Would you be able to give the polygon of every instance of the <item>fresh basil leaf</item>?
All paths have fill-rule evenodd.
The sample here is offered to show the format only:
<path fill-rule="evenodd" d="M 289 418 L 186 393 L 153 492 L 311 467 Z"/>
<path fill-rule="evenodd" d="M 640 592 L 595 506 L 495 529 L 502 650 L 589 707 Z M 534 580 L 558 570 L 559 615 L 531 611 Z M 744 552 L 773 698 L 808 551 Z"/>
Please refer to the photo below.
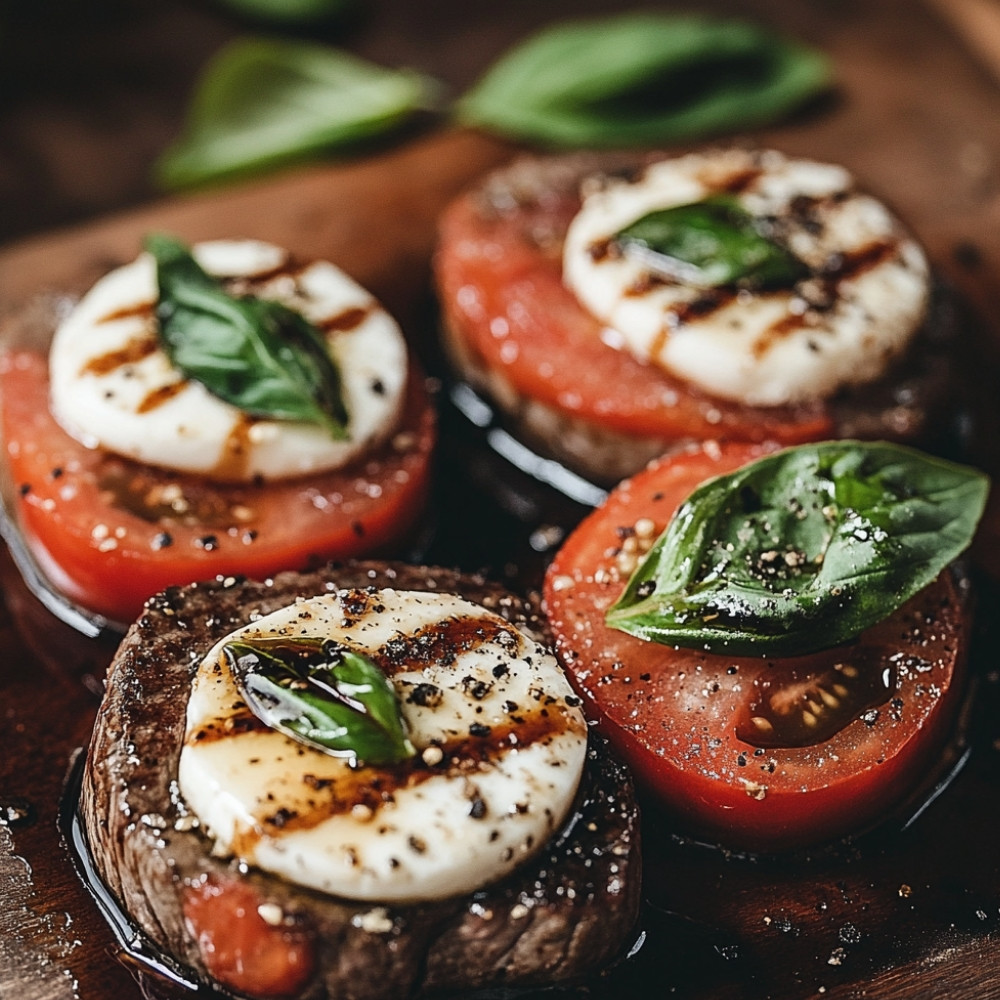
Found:
<path fill-rule="evenodd" d="M 250 296 L 236 297 L 227 293 L 220 281 L 204 272 L 184 244 L 168 236 L 156 233 L 146 239 L 146 247 L 156 261 L 159 296 L 156 308 L 161 342 L 172 363 L 188 378 L 201 382 L 210 392 L 251 415 L 273 419 L 303 421 L 322 424 L 337 439 L 345 438 L 348 417 L 342 398 L 339 375 L 322 334 L 300 314 L 282 304 Z"/>
<path fill-rule="evenodd" d="M 832 77 L 827 60 L 814 50 L 779 37 L 762 27 L 735 20 L 653 13 L 631 13 L 602 19 L 574 21 L 544 29 L 501 58 L 456 106 L 459 121 L 552 146 L 629 147 L 680 141 L 733 130 L 758 127 L 783 117 L 829 86 Z"/>
<path fill-rule="evenodd" d="M 417 110 L 431 106 L 435 87 L 429 79 L 411 71 L 383 69 L 340 50 L 303 42 L 248 38 L 234 41 L 213 58 L 200 80 L 181 138 L 157 161 L 157 180 L 168 189 L 199 185 L 311 157 L 325 151 L 344 148 L 392 129 Z"/>
<path fill-rule="evenodd" d="M 349 757 L 356 764 L 381 765 L 399 763 L 415 755 L 415 749 L 407 737 L 398 698 L 382 671 L 364 656 L 318 637 L 257 637 L 230 641 L 223 646 L 224 655 L 250 710 L 269 726 L 305 744 L 335 756 Z"/>
<path fill-rule="evenodd" d="M 610 626 L 649 641 L 741 655 L 791 656 L 837 646 L 884 619 L 929 583 L 970 544 L 989 491 L 989 479 L 980 472 L 892 444 L 843 441 L 800 446 L 771 455 L 731 473 L 705 482 L 684 502 L 605 617 Z"/>
<path fill-rule="evenodd" d="M 731 196 L 719 195 L 697 202 L 654 211 L 633 222 L 615 235 L 614 240 L 624 251 L 638 256 L 653 269 L 699 287 L 708 288 L 737 285 L 754 288 L 788 287 L 809 274 L 808 268 L 789 251 L 759 232 L 754 218 Z"/>

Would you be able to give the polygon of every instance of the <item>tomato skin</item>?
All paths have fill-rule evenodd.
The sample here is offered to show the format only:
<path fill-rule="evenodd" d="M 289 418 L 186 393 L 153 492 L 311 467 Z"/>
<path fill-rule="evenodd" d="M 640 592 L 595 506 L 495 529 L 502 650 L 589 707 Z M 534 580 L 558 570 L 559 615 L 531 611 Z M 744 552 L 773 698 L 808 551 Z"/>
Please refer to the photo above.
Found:
<path fill-rule="evenodd" d="M 251 886 L 235 877 L 228 880 L 208 875 L 204 880 L 185 888 L 182 905 L 185 922 L 198 944 L 203 963 L 214 980 L 241 993 L 263 998 L 298 996 L 314 972 L 315 959 L 311 940 L 302 929 L 267 923 L 258 909 L 265 902 Z"/>
<path fill-rule="evenodd" d="M 572 192 L 555 187 L 543 197 L 503 210 L 483 209 L 483 199 L 474 191 L 453 203 L 443 217 L 435 264 L 445 324 L 482 365 L 503 375 L 518 392 L 581 420 L 630 435 L 660 437 L 666 442 L 723 438 L 758 442 L 768 440 L 791 444 L 831 437 L 834 419 L 825 403 L 763 408 L 716 399 L 604 342 L 602 324 L 583 308 L 561 279 L 561 240 L 580 203 L 574 187 Z M 533 241 L 531 233 L 544 233 L 549 243 Z"/>
<path fill-rule="evenodd" d="M 43 356 L 23 350 L 0 358 L 0 421 L 11 480 L 17 493 L 17 513 L 27 541 L 46 578 L 69 600 L 121 624 L 134 620 L 148 597 L 166 587 L 226 575 L 263 578 L 281 570 L 309 568 L 327 560 L 377 552 L 404 537 L 422 513 L 429 487 L 431 454 L 436 434 L 433 410 L 417 373 L 411 379 L 400 430 L 411 439 L 399 450 L 390 441 L 360 465 L 303 479 L 244 486 L 213 484 L 198 478 L 140 465 L 82 445 L 61 429 L 49 412 L 47 364 Z M 180 516 L 151 517 L 127 498 L 163 492 L 190 499 L 192 507 L 210 513 L 185 524 Z"/>
<path fill-rule="evenodd" d="M 969 619 L 958 587 L 948 572 L 887 620 L 866 631 L 855 643 L 805 657 L 774 659 L 724 656 L 648 643 L 604 626 L 604 611 L 620 594 L 626 579 L 613 568 L 624 530 L 643 517 L 652 519 L 659 534 L 681 501 L 704 479 L 733 470 L 762 455 L 763 448 L 754 445 L 708 443 L 656 463 L 614 491 L 605 506 L 592 513 L 567 540 L 550 567 L 544 584 L 544 601 L 560 659 L 605 734 L 647 789 L 679 817 L 687 831 L 739 849 L 765 851 L 810 845 L 868 828 L 908 794 L 934 765 L 960 704 Z M 876 671 L 890 670 L 893 681 L 874 710 L 847 717 L 838 733 L 815 746 L 759 748 L 740 738 L 736 731 L 762 684 L 789 685 L 793 677 L 826 677 L 842 663 L 863 662 Z"/>

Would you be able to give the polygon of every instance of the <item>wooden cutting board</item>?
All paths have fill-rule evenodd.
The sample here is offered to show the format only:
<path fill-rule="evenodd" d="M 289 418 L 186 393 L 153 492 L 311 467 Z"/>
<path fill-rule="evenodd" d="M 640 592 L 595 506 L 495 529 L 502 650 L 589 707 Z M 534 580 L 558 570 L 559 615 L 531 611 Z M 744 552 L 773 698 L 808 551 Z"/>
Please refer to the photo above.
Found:
<path fill-rule="evenodd" d="M 648 946 L 626 978 L 591 985 L 596 996 L 650 991 L 696 998 L 903 997 L 945 996 L 962 1000 L 1000 995 L 1000 867 L 995 848 L 1000 799 L 996 713 L 1000 697 L 987 626 L 977 664 L 978 689 L 967 731 L 972 756 L 962 772 L 910 829 L 851 851 L 795 862 L 750 862 L 671 842 L 651 813 L 648 841 Z M 894 205 L 924 242 L 940 274 L 957 287 L 972 311 L 967 346 L 977 362 L 969 386 L 978 422 L 974 458 L 992 470 L 1000 468 L 996 391 L 1000 311 L 1000 89 L 937 10 L 908 1 L 787 3 L 754 5 L 833 55 L 838 92 L 790 124 L 751 137 L 795 154 L 843 162 L 870 188 Z M 461 187 L 514 153 L 514 146 L 469 132 L 443 130 L 360 162 L 294 171 L 266 181 L 151 205 L 110 218 L 26 240 L 0 250 L 0 317 L 15 313 L 45 290 L 79 292 L 109 266 L 133 257 L 145 232 L 163 229 L 193 239 L 224 236 L 269 238 L 303 255 L 328 256 L 376 292 L 423 344 L 434 336 L 427 318 L 429 263 L 438 211 Z M 113 957 L 112 938 L 74 874 L 56 824 L 58 796 L 73 750 L 86 743 L 111 647 L 79 637 L 52 619 L 22 587 L 7 558 L 1 558 L 0 689 L 4 726 L 0 757 L 0 996 L 31 1000 L 143 995 L 128 971 Z M 989 577 L 1000 579 L 1000 518 L 992 513 L 979 544 L 979 563 Z M 507 553 L 469 546 L 467 560 L 502 566 Z M 479 497 L 478 523 L 503 516 L 486 490 Z M 462 553 L 462 538 L 454 533 L 448 553 Z"/>

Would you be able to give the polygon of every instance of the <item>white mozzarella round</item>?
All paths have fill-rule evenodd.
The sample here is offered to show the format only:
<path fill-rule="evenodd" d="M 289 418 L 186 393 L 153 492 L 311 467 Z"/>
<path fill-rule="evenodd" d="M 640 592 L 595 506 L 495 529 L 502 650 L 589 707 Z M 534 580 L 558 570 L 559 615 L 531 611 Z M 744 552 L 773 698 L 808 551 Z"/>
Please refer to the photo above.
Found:
<path fill-rule="evenodd" d="M 787 158 L 779 153 L 731 149 L 689 155 L 652 164 L 637 179 L 594 182 L 569 228 L 564 251 L 564 279 L 582 304 L 610 328 L 605 338 L 714 396 L 755 405 L 778 405 L 828 397 L 842 387 L 875 380 L 906 347 L 925 318 L 929 296 L 929 268 L 923 252 L 880 201 L 854 190 L 852 177 L 841 167 Z M 753 217 L 764 219 L 812 274 L 788 289 L 709 291 L 656 271 L 637 253 L 606 251 L 614 234 L 653 211 L 698 202 L 729 191 Z"/>
<path fill-rule="evenodd" d="M 84 297 L 55 333 L 50 359 L 52 411 L 64 428 L 80 441 L 146 463 L 227 481 L 288 478 L 338 468 L 350 463 L 392 432 L 401 411 L 407 379 L 407 349 L 399 327 L 367 292 L 335 266 L 323 261 L 293 268 L 286 252 L 267 243 L 251 241 L 208 241 L 192 248 L 204 270 L 229 282 L 235 295 L 247 293 L 280 301 L 298 311 L 324 331 L 331 354 L 339 370 L 348 417 L 347 440 L 335 440 L 325 428 L 303 422 L 252 418 L 177 371 L 159 345 L 153 309 L 157 292 L 154 260 L 147 254 L 105 276 Z"/>
<path fill-rule="evenodd" d="M 218 644 L 200 662 L 188 707 L 186 736 L 179 767 L 180 791 L 223 855 L 231 855 L 297 883 L 346 898 L 402 903 L 465 893 L 500 878 L 541 848 L 566 817 L 578 786 L 586 754 L 586 723 L 554 656 L 504 620 L 456 595 L 387 590 L 344 592 L 304 600 L 239 629 L 234 636 L 317 635 L 336 639 L 381 664 L 390 656 L 393 665 L 387 672 L 400 700 L 404 720 L 418 756 L 411 764 L 353 769 L 348 761 L 301 744 L 258 723 L 247 732 L 239 723 L 249 712 Z M 427 655 L 428 642 L 442 655 Z M 467 641 L 446 638 L 461 633 Z"/>

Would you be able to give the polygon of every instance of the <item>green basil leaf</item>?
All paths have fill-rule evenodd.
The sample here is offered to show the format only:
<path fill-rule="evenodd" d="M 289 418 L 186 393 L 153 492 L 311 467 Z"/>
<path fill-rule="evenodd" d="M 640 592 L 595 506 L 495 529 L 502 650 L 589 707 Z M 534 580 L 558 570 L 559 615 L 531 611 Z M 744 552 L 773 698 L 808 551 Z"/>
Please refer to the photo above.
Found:
<path fill-rule="evenodd" d="M 350 757 L 354 764 L 384 765 L 402 762 L 416 753 L 407 736 L 398 698 L 383 672 L 364 656 L 329 641 L 310 637 L 261 637 L 227 641 L 222 650 L 250 710 L 267 725 L 307 745 L 336 756 Z"/>
<path fill-rule="evenodd" d="M 155 234 L 146 239 L 146 247 L 156 261 L 159 296 L 156 308 L 161 342 L 172 363 L 188 378 L 201 382 L 210 392 L 251 415 L 273 419 L 305 421 L 324 425 L 336 439 L 345 439 L 348 416 L 342 398 L 339 375 L 321 333 L 300 314 L 282 304 L 250 296 L 236 297 L 227 293 L 221 282 L 203 271 L 184 244 L 166 235 Z"/>
<path fill-rule="evenodd" d="M 248 38 L 234 41 L 214 57 L 201 78 L 180 139 L 157 161 L 157 181 L 167 188 L 186 187 L 229 178 L 308 158 L 323 152 L 350 146 L 394 128 L 417 110 L 431 106 L 435 88 L 429 79 L 411 71 L 383 69 L 337 49 L 301 42 Z"/>
<path fill-rule="evenodd" d="M 791 656 L 837 646 L 884 619 L 930 582 L 969 545 L 988 496 L 989 479 L 980 472 L 892 444 L 844 441 L 807 445 L 782 451 L 703 484 L 684 502 L 605 617 L 608 625 L 649 641 L 741 655 Z"/>
<path fill-rule="evenodd" d="M 637 255 L 653 269 L 704 289 L 738 284 L 753 288 L 788 287 L 808 275 L 809 269 L 789 251 L 758 231 L 756 220 L 732 196 L 720 195 L 698 202 L 654 211 L 640 218 L 616 234 L 614 240 L 625 252 Z"/>
<path fill-rule="evenodd" d="M 225 5 L 240 14 L 257 20 L 271 22 L 278 25 L 310 25 L 322 23 L 342 17 L 354 6 L 354 0 L 221 0 Z"/>
<path fill-rule="evenodd" d="M 743 22 L 709 17 L 634 12 L 602 19 L 568 22 L 541 31 L 501 58 L 457 105 L 459 121 L 552 146 L 623 147 L 675 142 L 733 130 L 761 126 L 783 117 L 829 86 L 832 76 L 826 59 L 814 50 L 783 39 L 761 27 Z"/>

